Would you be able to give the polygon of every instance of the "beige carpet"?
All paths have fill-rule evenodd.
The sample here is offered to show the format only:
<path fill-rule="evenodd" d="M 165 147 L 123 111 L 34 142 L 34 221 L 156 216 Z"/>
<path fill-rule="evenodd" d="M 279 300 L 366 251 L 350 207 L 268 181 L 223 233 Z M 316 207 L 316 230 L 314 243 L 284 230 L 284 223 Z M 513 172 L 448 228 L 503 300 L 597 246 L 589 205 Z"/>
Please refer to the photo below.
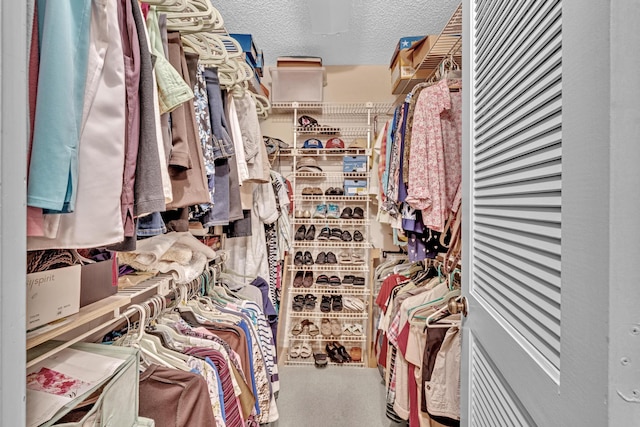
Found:
<path fill-rule="evenodd" d="M 278 421 L 270 425 L 274 427 L 340 427 L 353 426 L 382 427 L 399 426 L 385 417 L 385 391 L 383 382 L 378 370 L 370 368 L 356 368 L 329 366 L 321 369 L 313 367 L 284 366 L 278 368 L 281 386 L 277 403 L 280 417 Z"/>

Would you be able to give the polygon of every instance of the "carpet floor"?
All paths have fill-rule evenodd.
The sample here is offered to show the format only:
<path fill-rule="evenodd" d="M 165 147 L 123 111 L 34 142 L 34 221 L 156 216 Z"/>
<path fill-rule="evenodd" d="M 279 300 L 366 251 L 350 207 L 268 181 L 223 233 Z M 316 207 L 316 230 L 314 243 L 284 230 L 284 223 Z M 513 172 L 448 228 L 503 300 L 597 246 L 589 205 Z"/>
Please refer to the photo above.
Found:
<path fill-rule="evenodd" d="M 270 425 L 274 427 L 339 427 L 354 426 L 381 427 L 400 426 L 385 417 L 385 387 L 378 369 L 340 367 L 330 366 L 320 369 L 310 366 L 279 366 L 280 390 L 277 402 L 280 420 Z"/>

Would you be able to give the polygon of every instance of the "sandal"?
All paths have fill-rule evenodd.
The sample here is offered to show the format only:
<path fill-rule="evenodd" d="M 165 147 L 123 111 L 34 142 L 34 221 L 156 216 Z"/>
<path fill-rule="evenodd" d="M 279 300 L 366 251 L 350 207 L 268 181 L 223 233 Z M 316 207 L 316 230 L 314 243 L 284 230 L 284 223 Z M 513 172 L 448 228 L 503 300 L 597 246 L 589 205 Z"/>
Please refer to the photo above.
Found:
<path fill-rule="evenodd" d="M 323 295 L 321 300 L 320 309 L 323 312 L 330 312 L 331 310 L 332 304 L 332 300 L 331 296 L 327 295 Z"/>
<path fill-rule="evenodd" d="M 318 335 L 320 331 L 319 330 L 318 326 L 316 325 L 312 322 L 308 322 L 308 331 L 309 335 L 314 336 Z"/>
<path fill-rule="evenodd" d="M 345 347 L 339 343 L 334 341 L 333 344 L 334 348 L 336 348 L 338 352 L 338 354 L 342 357 L 345 362 L 351 362 L 352 360 L 351 356 L 350 355 L 347 351 Z"/>
<path fill-rule="evenodd" d="M 316 284 L 321 285 L 328 284 L 329 282 L 329 278 L 327 275 L 323 274 L 319 276 L 318 276 L 316 280 Z"/>
<path fill-rule="evenodd" d="M 353 325 L 351 324 L 345 323 L 342 328 L 342 335 L 352 335 L 351 329 Z"/>
<path fill-rule="evenodd" d="M 292 306 L 293 311 L 297 312 L 302 311 L 303 308 L 305 303 L 305 297 L 302 295 L 295 295 L 293 299 Z"/>
<path fill-rule="evenodd" d="M 303 358 L 307 358 L 311 356 L 312 352 L 312 348 L 310 344 L 306 342 L 302 343 L 302 344 L 300 348 L 299 357 Z"/>
<path fill-rule="evenodd" d="M 325 349 L 329 357 L 333 362 L 342 364 L 345 361 L 343 357 L 339 352 L 337 348 L 336 349 L 333 345 L 327 344 L 326 343 Z"/>
<path fill-rule="evenodd" d="M 297 271 L 293 282 L 293 287 L 297 288 L 302 286 L 303 284 L 304 271 Z"/>
<path fill-rule="evenodd" d="M 315 353 L 313 354 L 314 358 L 314 362 L 316 367 L 325 367 L 328 363 L 327 359 L 327 355 L 324 353 Z"/>
<path fill-rule="evenodd" d="M 341 335 L 342 331 L 342 326 L 339 321 L 335 319 L 331 319 L 330 324 L 331 334 L 336 337 Z"/>
<path fill-rule="evenodd" d="M 308 322 L 308 320 L 304 319 L 302 322 L 296 323 L 291 331 L 291 334 L 295 336 L 300 335 L 303 331 L 307 323 L 304 322 Z"/>
<path fill-rule="evenodd" d="M 297 358 L 300 356 L 302 347 L 300 343 L 296 343 L 290 348 L 289 353 L 289 357 L 292 358 Z"/>
<path fill-rule="evenodd" d="M 331 309 L 334 311 L 342 311 L 343 308 L 342 295 L 334 295 L 330 298 L 332 299 L 331 304 Z"/>
<path fill-rule="evenodd" d="M 339 255 L 339 260 L 340 264 L 350 264 L 351 262 L 351 258 L 348 252 L 341 252 Z"/>
<path fill-rule="evenodd" d="M 351 335 L 358 336 L 362 335 L 363 333 L 363 328 L 361 324 L 351 324 L 349 327 L 349 331 Z"/>
<path fill-rule="evenodd" d="M 341 283 L 341 279 L 337 276 L 334 275 L 329 278 L 329 285 L 334 286 L 340 286 L 342 282 Z"/>
<path fill-rule="evenodd" d="M 304 273 L 304 276 L 302 281 L 302 285 L 307 288 L 311 287 L 313 284 L 314 276 L 313 278 L 313 273 L 312 271 L 308 271 Z M 315 305 L 315 300 L 314 302 L 314 307 Z"/>
<path fill-rule="evenodd" d="M 321 322 L 321 328 L 320 326 L 321 334 L 326 337 L 327 337 L 331 335 L 331 323 L 329 319 L 323 318 Z"/>
<path fill-rule="evenodd" d="M 313 310 L 315 307 L 317 298 L 315 295 L 311 294 L 306 294 L 304 297 L 303 303 L 304 305 L 304 309 Z"/>

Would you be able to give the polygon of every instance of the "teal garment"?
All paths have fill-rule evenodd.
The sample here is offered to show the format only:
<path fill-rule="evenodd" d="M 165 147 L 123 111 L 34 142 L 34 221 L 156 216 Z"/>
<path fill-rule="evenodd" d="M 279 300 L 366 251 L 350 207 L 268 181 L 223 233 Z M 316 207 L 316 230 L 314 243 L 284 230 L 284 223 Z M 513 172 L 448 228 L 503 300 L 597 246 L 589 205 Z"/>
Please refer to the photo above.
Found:
<path fill-rule="evenodd" d="M 83 118 L 84 92 L 87 72 L 91 21 L 91 1 L 58 0 L 54 1 L 38 0 L 38 24 L 40 53 L 37 95 L 33 142 L 30 164 L 27 197 L 27 205 L 42 208 L 49 213 L 67 213 L 74 212 L 78 177 L 78 148 Z"/>

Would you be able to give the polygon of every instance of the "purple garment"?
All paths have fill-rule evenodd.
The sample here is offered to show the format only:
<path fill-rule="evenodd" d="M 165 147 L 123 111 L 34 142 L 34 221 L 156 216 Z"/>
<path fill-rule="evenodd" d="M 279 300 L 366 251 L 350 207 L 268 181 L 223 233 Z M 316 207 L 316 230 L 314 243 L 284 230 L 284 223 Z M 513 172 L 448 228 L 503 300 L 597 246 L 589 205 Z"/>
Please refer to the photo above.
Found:
<path fill-rule="evenodd" d="M 262 294 L 263 304 L 263 312 L 269 323 L 273 333 L 273 337 L 277 337 L 278 314 L 269 297 L 269 285 L 262 277 L 258 276 L 250 284 L 258 288 L 259 288 Z"/>

